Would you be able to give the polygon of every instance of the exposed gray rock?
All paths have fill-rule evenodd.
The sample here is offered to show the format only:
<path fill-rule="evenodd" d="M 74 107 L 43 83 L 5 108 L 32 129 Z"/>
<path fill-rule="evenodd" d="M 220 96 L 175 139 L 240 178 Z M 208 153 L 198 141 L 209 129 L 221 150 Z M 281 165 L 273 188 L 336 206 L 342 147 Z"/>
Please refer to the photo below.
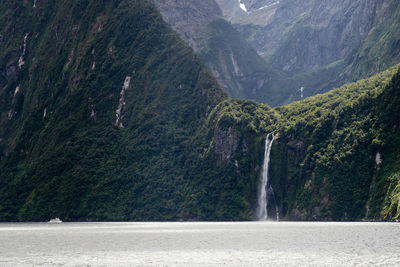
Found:
<path fill-rule="evenodd" d="M 214 131 L 214 145 L 215 153 L 219 156 L 218 161 L 219 165 L 222 162 L 226 162 L 230 160 L 232 158 L 238 147 L 239 141 L 239 137 L 237 132 L 231 127 L 225 130 L 221 129 L 218 125 Z"/>
<path fill-rule="evenodd" d="M 221 10 L 214 0 L 204 0 L 200 1 L 196 0 L 152 0 L 160 11 L 164 19 L 175 31 L 179 33 L 182 38 L 196 51 L 202 48 L 202 44 L 198 42 L 196 36 L 200 28 L 206 25 L 222 15 Z"/>
<path fill-rule="evenodd" d="M 297 166 L 303 161 L 305 153 L 305 150 L 303 141 L 296 140 L 292 140 L 287 143 L 288 151 L 289 152 L 287 152 L 290 157 L 294 159 L 294 164 Z"/>
<path fill-rule="evenodd" d="M 218 3 L 222 10 L 224 17 L 225 17 L 230 20 L 237 17 L 242 17 L 246 16 L 246 12 L 242 9 L 240 8 L 239 1 L 237 0 L 236 1 L 230 0 L 216 0 L 217 4 Z"/>
<path fill-rule="evenodd" d="M 261 10 L 266 17 L 273 11 L 273 18 L 266 24 L 257 12 L 248 12 L 245 19 L 231 19 L 243 33 L 248 35 L 249 39 L 261 55 L 273 55 L 274 63 L 284 70 L 293 71 L 302 71 L 329 64 L 349 56 L 361 43 L 372 27 L 376 9 L 382 1 L 368 0 L 351 1 L 347 0 L 328 1 L 304 0 L 282 0 L 278 1 L 266 0 L 243 0 L 248 10 L 253 11 L 265 7 Z M 235 0 L 229 1 L 236 4 Z M 220 4 L 224 0 L 218 0 Z"/>
<path fill-rule="evenodd" d="M 316 220 L 320 219 L 321 216 L 320 207 L 314 207 L 312 210 L 312 217 L 315 221 Z"/>
<path fill-rule="evenodd" d="M 249 14 L 259 17 L 258 23 L 261 21 L 265 21 L 266 15 L 272 11 L 270 10 L 276 10 L 276 6 L 279 4 L 280 0 L 239 0 L 223 0 L 215 0 L 220 6 L 223 12 L 224 16 L 230 20 L 237 22 L 241 20 L 246 21 Z M 240 7 L 240 2 L 244 6 Z M 263 18 L 260 16 L 262 14 Z"/>
<path fill-rule="evenodd" d="M 279 72 L 285 73 L 292 77 L 271 77 L 277 80 L 280 94 L 284 95 L 285 101 L 279 100 L 276 104 L 271 99 L 270 93 L 266 92 L 257 94 L 256 100 L 275 105 L 302 99 L 298 91 L 301 87 L 306 88 L 305 97 L 318 93 L 323 92 L 350 82 L 373 75 L 398 63 L 400 59 L 399 23 L 400 9 L 399 2 L 394 0 L 338 0 L 334 1 L 324 0 L 240 0 L 246 7 L 247 12 L 235 12 L 240 9 L 238 0 L 216 0 L 220 6 L 226 19 L 230 20 L 235 28 L 251 43 L 258 53 L 268 61 L 271 67 Z M 261 89 L 265 90 L 272 87 L 269 85 Z"/>
<path fill-rule="evenodd" d="M 289 218 L 289 219 L 294 220 L 298 220 L 303 221 L 307 219 L 307 212 L 304 210 L 298 208 L 297 201 L 295 201 L 294 205 L 295 209 L 294 207 L 290 213 Z"/>
<path fill-rule="evenodd" d="M 234 29 L 231 24 L 222 19 L 222 12 L 215 0 L 208 0 L 204 1 L 190 0 L 181 1 L 171 0 L 152 0 L 160 11 L 164 19 L 197 53 L 203 61 L 209 68 L 217 79 L 222 88 L 233 97 L 237 97 L 257 100 L 257 94 L 269 85 L 268 84 L 272 70 L 268 68 L 266 62 L 260 57 L 252 46 L 248 44 L 241 34 Z"/>

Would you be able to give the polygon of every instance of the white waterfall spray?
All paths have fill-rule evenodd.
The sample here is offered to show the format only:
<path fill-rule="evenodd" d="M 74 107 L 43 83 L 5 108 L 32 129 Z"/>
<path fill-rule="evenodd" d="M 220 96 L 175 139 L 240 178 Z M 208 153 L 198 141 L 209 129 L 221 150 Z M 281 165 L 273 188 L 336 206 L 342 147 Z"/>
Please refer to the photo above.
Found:
<path fill-rule="evenodd" d="M 258 220 L 265 220 L 269 219 L 268 214 L 268 201 L 271 193 L 275 199 L 274 193 L 272 187 L 269 182 L 268 169 L 269 171 L 270 154 L 273 142 L 274 142 L 275 136 L 273 133 L 267 135 L 265 142 L 264 160 L 263 164 L 258 193 L 258 204 L 257 211 L 256 215 Z M 277 215 L 276 219 L 279 220 L 279 215 L 277 207 L 276 208 Z M 276 200 L 274 200 L 274 201 L 276 205 Z"/>

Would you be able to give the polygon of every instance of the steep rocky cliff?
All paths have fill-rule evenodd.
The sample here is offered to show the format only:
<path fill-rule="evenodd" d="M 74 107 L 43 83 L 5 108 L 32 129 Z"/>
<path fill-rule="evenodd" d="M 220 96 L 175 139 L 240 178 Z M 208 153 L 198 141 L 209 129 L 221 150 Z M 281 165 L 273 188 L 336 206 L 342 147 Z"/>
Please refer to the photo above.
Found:
<path fill-rule="evenodd" d="M 276 10 L 279 5 L 280 1 L 276 0 L 219 0 L 215 0 L 221 8 L 224 16 L 230 21 L 236 23 L 240 23 L 250 22 L 255 25 L 268 25 L 271 21 Z"/>
<path fill-rule="evenodd" d="M 176 1 L 154 0 L 163 17 L 193 48 L 212 71 L 225 91 L 231 96 L 255 100 L 275 106 L 301 99 L 377 73 L 384 70 L 400 61 L 400 46 L 398 42 L 398 17 L 400 10 L 398 1 L 388 0 L 349 1 L 283 0 L 240 0 Z M 221 16 L 230 21 L 232 25 L 222 20 Z"/>
<path fill-rule="evenodd" d="M 152 0 L 153 2 L 161 12 L 164 19 L 175 31 L 179 33 L 182 38 L 196 51 L 204 48 L 205 44 L 201 42 L 198 37 L 200 29 L 211 22 L 220 17 L 221 17 L 222 13 L 219 7 L 214 0 L 206 0 L 202 1 L 190 0 Z"/>
<path fill-rule="evenodd" d="M 286 72 L 290 77 L 286 84 L 282 81 L 280 93 L 285 96 L 283 102 L 274 103 L 260 95 L 258 100 L 275 105 L 301 99 L 301 93 L 299 89 L 303 87 L 303 96 L 309 96 L 319 92 L 324 92 L 342 84 L 370 76 L 384 70 L 400 61 L 400 47 L 398 41 L 398 17 L 400 10 L 399 1 L 389 0 L 346 1 L 286 0 L 276 1 L 254 0 L 256 1 L 217 0 L 224 14 L 256 49 L 258 53 L 267 59 L 272 68 Z M 247 11 L 236 16 L 231 14 L 229 5 L 234 5 L 238 8 L 243 5 Z"/>
<path fill-rule="evenodd" d="M 198 1 L 192 0 L 178 1 L 152 0 L 156 5 L 162 14 L 164 19 L 197 53 L 205 64 L 210 68 L 222 87 L 230 96 L 251 99 L 259 99 L 258 94 L 268 94 L 270 98 L 279 97 L 279 93 L 274 92 L 279 87 L 274 84 L 272 77 L 280 77 L 273 69 L 268 67 L 266 63 L 235 29 L 227 22 L 223 20 L 221 10 L 214 0 L 204 1 Z"/>
<path fill-rule="evenodd" d="M 345 76 L 349 80 L 353 80 L 370 75 L 387 68 L 399 62 L 400 58 L 399 52 L 400 48 L 400 20 L 398 19 L 400 15 L 400 6 L 398 1 L 387 1 L 377 1 L 372 27 L 366 36 L 354 57 L 353 57 L 350 65 L 346 71 Z"/>

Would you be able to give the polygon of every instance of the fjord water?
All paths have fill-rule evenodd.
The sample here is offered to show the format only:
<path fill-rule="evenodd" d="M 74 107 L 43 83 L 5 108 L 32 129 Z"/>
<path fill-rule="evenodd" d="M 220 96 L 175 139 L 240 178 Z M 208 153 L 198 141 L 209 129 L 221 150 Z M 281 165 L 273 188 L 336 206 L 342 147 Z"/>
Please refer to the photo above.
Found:
<path fill-rule="evenodd" d="M 34 224 L 0 224 L 0 266 L 53 266 L 57 265 L 72 266 L 88 265 L 93 266 L 259 266 L 368 266 L 372 265 L 387 266 L 400 266 L 400 224 L 392 223 L 340 223 L 264 222 L 224 222 L 128 223 L 73 223 L 51 224 L 42 223 Z"/>

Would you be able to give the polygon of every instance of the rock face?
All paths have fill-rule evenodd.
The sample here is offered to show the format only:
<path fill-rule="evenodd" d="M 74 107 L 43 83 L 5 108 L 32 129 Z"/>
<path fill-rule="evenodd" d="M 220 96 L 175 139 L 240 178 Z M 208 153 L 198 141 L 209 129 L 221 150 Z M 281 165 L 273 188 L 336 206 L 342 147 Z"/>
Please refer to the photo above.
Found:
<path fill-rule="evenodd" d="M 221 0 L 216 0 L 216 1 L 221 8 L 223 13 L 224 17 L 228 18 L 229 20 L 238 17 L 242 17 L 246 15 L 246 12 L 242 9 L 240 8 L 239 1 Z"/>
<path fill-rule="evenodd" d="M 248 98 L 257 100 L 259 92 L 269 90 L 265 88 L 274 71 L 270 68 L 268 68 L 266 63 L 257 53 L 252 46 L 248 44 L 241 34 L 234 29 L 231 24 L 222 19 L 222 12 L 218 5 L 214 0 L 200 1 L 194 0 L 176 1 L 152 0 L 160 11 L 164 19 L 197 53 L 213 73 L 219 82 L 223 89 L 233 97 Z"/>
<path fill-rule="evenodd" d="M 238 147 L 239 139 L 238 133 L 231 127 L 230 126 L 227 130 L 223 130 L 219 127 L 217 127 L 214 131 L 215 153 L 219 156 L 218 161 L 219 163 L 229 161 L 236 151 L 237 147 Z"/>
<path fill-rule="evenodd" d="M 195 0 L 152 0 L 153 2 L 160 11 L 164 19 L 174 30 L 178 32 L 183 39 L 196 51 L 197 51 L 203 47 L 203 45 L 195 39 L 200 28 L 206 25 L 222 15 L 222 13 L 217 3 L 213 0 L 205 0 L 201 1 Z"/>
<path fill-rule="evenodd" d="M 301 98 L 301 94 L 297 91 L 301 87 L 305 87 L 305 96 L 309 96 L 319 92 L 329 90 L 336 86 L 370 76 L 384 70 L 400 61 L 399 22 L 400 6 L 398 1 L 390 0 L 359 0 L 355 1 L 343 0 L 334 1 L 306 0 L 241 0 L 246 7 L 247 12 L 243 12 L 238 15 L 232 12 L 232 5 L 240 9 L 240 1 L 232 0 L 217 0 L 225 17 L 233 23 L 235 28 L 255 47 L 259 55 L 263 56 L 273 68 L 288 73 L 290 82 L 286 84 L 281 80 L 281 94 L 286 95 L 286 103 Z M 275 104 L 268 101 L 266 97 L 259 95 L 260 101 Z"/>
<path fill-rule="evenodd" d="M 307 97 L 359 79 L 368 77 L 386 69 L 400 61 L 400 24 L 398 20 L 400 9 L 398 1 L 392 0 L 359 0 L 355 1 L 343 0 L 334 1 L 300 0 L 217 0 L 197 1 L 193 0 L 177 1 L 153 0 L 162 14 L 164 19 L 197 53 L 213 73 L 223 88 L 233 97 L 251 99 L 272 105 L 280 105 Z M 222 16 L 232 24 L 221 19 Z"/>
<path fill-rule="evenodd" d="M 244 22 L 250 13 L 253 16 L 258 16 L 259 18 L 256 23 L 266 24 L 264 22 L 268 21 L 269 15 L 274 13 L 275 10 L 280 1 L 276 0 L 217 0 L 216 1 L 220 6 L 223 12 L 224 16 L 230 20 L 238 21 L 242 20 L 242 18 Z"/>
<path fill-rule="evenodd" d="M 274 54 L 276 50 L 283 46 L 286 53 L 279 63 L 285 64 L 281 68 L 289 70 L 308 69 L 313 67 L 327 64 L 343 58 L 358 46 L 371 28 L 377 3 L 373 0 L 363 1 L 348 1 L 344 0 L 334 1 L 318 1 L 308 0 L 304 1 L 292 0 L 283 0 L 281 1 L 251 1 L 260 6 L 266 4 L 266 8 L 262 9 L 264 13 L 268 13 L 273 6 L 275 10 L 274 18 L 267 24 L 255 31 L 252 41 L 260 54 L 265 55 L 270 55 Z M 255 25 L 261 25 L 263 24 L 253 12 L 248 12 L 248 22 Z M 245 28 L 247 24 L 243 19 L 240 27 Z"/>
<path fill-rule="evenodd" d="M 305 71 L 313 68 L 325 66 L 337 61 L 342 60 L 350 56 L 360 45 L 372 28 L 377 9 L 379 9 L 379 2 L 374 0 L 360 1 L 354 1 L 341 0 L 337 1 L 306 1 L 310 4 L 302 5 L 301 1 L 282 1 L 282 5 L 277 10 L 275 17 L 289 17 L 289 22 L 296 26 L 292 29 L 284 29 L 290 32 L 282 38 L 279 47 L 260 47 L 260 52 L 266 54 L 274 54 L 272 62 L 281 69 L 289 71 Z M 274 24 L 275 30 L 272 30 L 272 35 L 276 36 L 277 32 L 281 30 L 284 25 Z M 290 14 L 295 14 L 295 16 L 290 16 Z M 288 21 L 283 21 L 283 23 L 288 23 Z"/>
<path fill-rule="evenodd" d="M 398 19 L 400 16 L 400 6 L 399 1 L 391 0 L 383 0 L 379 1 L 376 1 L 376 3 L 372 26 L 352 60 L 348 71 L 347 72 L 348 80 L 353 80 L 372 75 L 397 63 L 400 61 L 400 20 Z"/>

